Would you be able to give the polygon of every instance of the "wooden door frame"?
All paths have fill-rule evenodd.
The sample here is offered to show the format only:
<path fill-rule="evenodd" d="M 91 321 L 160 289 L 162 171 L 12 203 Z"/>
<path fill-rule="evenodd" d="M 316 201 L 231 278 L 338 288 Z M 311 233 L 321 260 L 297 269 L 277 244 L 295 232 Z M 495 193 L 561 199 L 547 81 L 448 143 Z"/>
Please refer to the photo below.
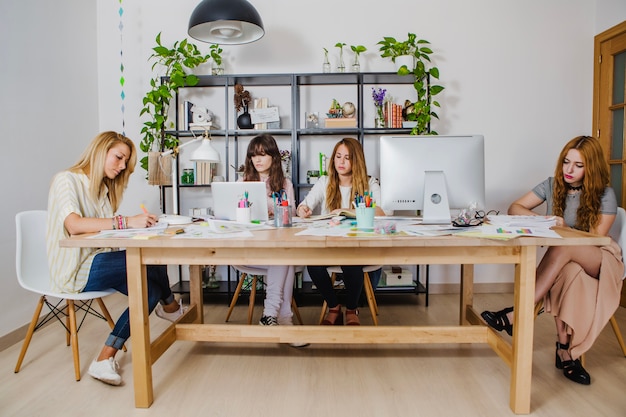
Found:
<path fill-rule="evenodd" d="M 602 46 L 616 37 L 626 35 L 626 21 L 625 21 L 595 36 L 594 41 L 594 68 L 593 101 L 593 111 L 592 132 L 599 140 L 603 148 L 607 162 L 610 158 L 610 152 L 612 139 L 611 120 L 610 114 L 601 113 L 611 105 L 611 91 L 609 87 L 612 83 L 612 79 L 613 75 L 612 71 L 606 74 L 602 77 Z M 626 285 L 622 287 L 621 301 L 620 305 L 626 308 Z M 622 177 L 622 196 L 626 195 L 626 177 Z M 623 154 L 623 158 L 626 158 L 626 149 Z"/>

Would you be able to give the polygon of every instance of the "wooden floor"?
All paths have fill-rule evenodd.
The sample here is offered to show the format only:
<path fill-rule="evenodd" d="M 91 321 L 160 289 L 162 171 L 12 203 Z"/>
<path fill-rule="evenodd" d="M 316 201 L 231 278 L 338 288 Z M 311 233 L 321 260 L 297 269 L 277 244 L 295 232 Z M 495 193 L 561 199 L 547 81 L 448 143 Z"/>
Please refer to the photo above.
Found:
<path fill-rule="evenodd" d="M 83 379 L 75 382 L 70 348 L 65 346 L 65 336 L 56 323 L 36 332 L 19 374 L 12 373 L 22 343 L 0 352 L 0 416 L 72 416 L 81 411 L 93 416 L 257 416 L 261 417 L 302 416 L 465 416 L 509 416 L 509 368 L 485 345 L 428 345 L 370 346 L 314 345 L 300 349 L 274 344 L 247 345 L 176 342 L 153 367 L 155 402 L 149 410 L 134 408 L 131 362 L 132 338 L 128 353 L 117 354 L 125 385 L 118 387 L 108 386 L 87 376 L 88 364 L 99 351 L 108 333 L 106 323 L 91 319 L 79 334 Z M 543 313 L 536 322 L 531 411 L 533 416 L 626 416 L 626 363 L 610 327 L 606 327 L 587 357 L 587 369 L 593 378 L 591 386 L 582 386 L 569 381 L 554 366 L 555 331 L 552 318 Z M 431 295 L 429 308 L 424 306 L 424 295 L 379 296 L 380 324 L 455 324 L 458 316 L 457 295 Z M 479 294 L 474 297 L 477 310 L 498 309 L 511 303 L 511 294 Z M 205 322 L 223 322 L 227 309 L 226 303 L 205 306 Z M 105 299 L 115 318 L 124 307 L 125 298 L 119 294 Z M 319 314 L 319 306 L 300 307 L 305 323 L 314 324 Z M 243 299 L 230 317 L 233 323 L 245 323 L 247 310 Z M 620 307 L 615 316 L 626 335 L 626 309 Z M 151 327 L 156 333 L 166 325 L 152 314 Z M 371 323 L 368 308 L 361 308 L 362 324 Z M 260 304 L 254 312 L 257 321 L 261 312 Z"/>

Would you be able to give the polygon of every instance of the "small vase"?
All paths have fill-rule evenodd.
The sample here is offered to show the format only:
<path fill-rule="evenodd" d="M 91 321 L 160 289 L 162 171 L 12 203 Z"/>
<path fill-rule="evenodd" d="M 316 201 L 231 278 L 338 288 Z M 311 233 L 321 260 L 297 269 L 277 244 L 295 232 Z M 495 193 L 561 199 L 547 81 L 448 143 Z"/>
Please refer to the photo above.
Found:
<path fill-rule="evenodd" d="M 223 75 L 225 71 L 223 66 L 219 65 L 218 65 L 214 63 L 211 69 L 212 76 L 213 75 Z"/>
<path fill-rule="evenodd" d="M 326 52 L 325 55 L 323 65 L 323 73 L 330 73 L 331 71 L 331 65 L 328 58 L 328 54 Z"/>
<path fill-rule="evenodd" d="M 218 275 L 215 271 L 215 266 L 211 266 L 205 269 L 205 273 L 203 279 L 202 287 L 206 289 L 214 289 L 219 288 L 220 284 Z"/>
<path fill-rule="evenodd" d="M 243 108 L 243 113 L 237 117 L 237 124 L 240 129 L 252 129 L 253 125 L 251 121 L 251 117 L 248 111 L 248 107 L 246 104 Z"/>
<path fill-rule="evenodd" d="M 360 68 L 359 55 L 355 55 L 355 57 L 354 61 L 352 65 L 352 72 L 360 72 Z"/>
<path fill-rule="evenodd" d="M 337 72 L 343 73 L 344 71 L 345 73 L 345 66 L 343 58 L 343 49 L 341 49 L 340 54 L 339 62 L 338 63 Z"/>
<path fill-rule="evenodd" d="M 375 120 L 375 128 L 384 128 L 385 126 L 384 119 L 379 117 L 376 117 Z"/>

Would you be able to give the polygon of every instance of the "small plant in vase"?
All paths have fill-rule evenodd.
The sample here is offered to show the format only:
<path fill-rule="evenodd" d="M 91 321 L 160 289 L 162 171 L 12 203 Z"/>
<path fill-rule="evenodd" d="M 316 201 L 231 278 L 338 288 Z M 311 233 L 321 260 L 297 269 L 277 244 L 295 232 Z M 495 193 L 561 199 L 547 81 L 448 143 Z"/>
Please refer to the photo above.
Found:
<path fill-rule="evenodd" d="M 367 49 L 366 47 L 362 45 L 352 45 L 350 46 L 351 50 L 355 53 L 354 61 L 352 65 L 352 72 L 360 72 L 360 65 L 359 58 L 360 54 L 368 50 Z"/>
<path fill-rule="evenodd" d="M 250 93 L 240 84 L 235 84 L 234 89 L 234 102 L 236 111 L 239 112 L 243 110 L 242 114 L 238 116 L 237 121 L 239 128 L 244 129 L 252 129 L 253 125 L 252 124 L 250 115 L 248 111 L 248 106 L 252 99 Z"/>
<path fill-rule="evenodd" d="M 343 56 L 343 47 L 347 45 L 344 43 L 339 42 L 335 44 L 335 47 L 339 48 L 340 53 L 339 58 L 338 66 L 337 67 L 337 71 L 341 73 L 345 72 L 345 66 Z"/>
<path fill-rule="evenodd" d="M 223 75 L 224 73 L 223 60 L 222 56 L 223 50 L 219 44 L 212 44 L 210 47 L 209 56 L 210 54 L 212 61 L 213 59 L 212 75 Z"/>
<path fill-rule="evenodd" d="M 323 48 L 324 53 L 323 72 L 324 73 L 330 73 L 331 71 L 331 66 L 328 55 L 328 50 L 325 48 Z"/>

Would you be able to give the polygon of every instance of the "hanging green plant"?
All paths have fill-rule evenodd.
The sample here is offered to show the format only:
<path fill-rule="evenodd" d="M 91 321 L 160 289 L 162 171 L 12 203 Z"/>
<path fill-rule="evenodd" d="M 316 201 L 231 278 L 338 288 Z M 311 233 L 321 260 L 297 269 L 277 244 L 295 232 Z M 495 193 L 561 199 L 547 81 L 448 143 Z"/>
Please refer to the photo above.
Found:
<path fill-rule="evenodd" d="M 411 130 L 412 135 L 431 134 L 436 135 L 437 131 L 430 131 L 430 123 L 433 117 L 439 118 L 433 107 L 441 107 L 439 101 L 432 99 L 444 89 L 442 85 L 433 84 L 431 78 L 439 80 L 439 69 L 431 65 L 430 56 L 433 52 L 428 41 L 422 39 L 418 40 L 415 34 L 409 32 L 406 41 L 398 41 L 392 37 L 384 37 L 382 41 L 377 43 L 380 47 L 381 57 L 388 57 L 395 62 L 395 58 L 402 55 L 410 55 L 415 58 L 413 68 L 405 66 L 400 67 L 397 72 L 400 75 L 408 75 L 412 74 L 415 78 L 414 85 L 417 95 L 417 100 L 410 106 L 406 106 L 407 110 L 405 116 L 407 121 L 416 121 L 416 126 Z"/>
<path fill-rule="evenodd" d="M 164 73 L 160 76 L 155 77 L 150 80 L 150 89 L 143 98 L 143 107 L 140 112 L 140 116 L 146 115 L 150 118 L 143 123 L 143 127 L 141 131 L 142 137 L 139 147 L 143 152 L 147 153 L 153 150 L 159 150 L 172 149 L 179 144 L 175 136 L 166 132 L 167 128 L 173 128 L 175 124 L 171 121 L 167 127 L 167 111 L 173 97 L 180 87 L 197 85 L 199 80 L 197 76 L 187 71 L 207 62 L 211 55 L 205 55 L 201 53 L 195 44 L 189 42 L 185 39 L 181 41 L 176 41 L 171 48 L 162 45 L 160 32 L 156 37 L 156 46 L 152 50 L 154 51 L 147 61 L 153 62 L 151 69 L 154 70 L 158 65 L 164 69 Z M 148 158 L 146 155 L 140 162 L 142 168 L 148 171 Z"/>

